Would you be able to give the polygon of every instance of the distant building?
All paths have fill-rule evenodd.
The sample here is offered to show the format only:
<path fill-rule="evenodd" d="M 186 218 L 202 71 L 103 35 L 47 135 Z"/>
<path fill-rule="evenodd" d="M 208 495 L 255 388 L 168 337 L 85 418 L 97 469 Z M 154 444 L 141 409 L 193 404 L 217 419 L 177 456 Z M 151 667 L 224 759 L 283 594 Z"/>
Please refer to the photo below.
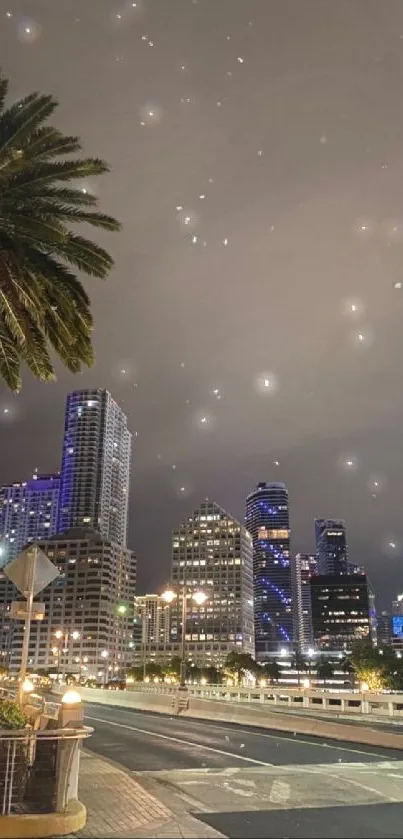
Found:
<path fill-rule="evenodd" d="M 298 553 L 292 563 L 293 595 L 294 635 L 294 641 L 298 649 L 302 652 L 306 652 L 313 644 L 313 635 L 311 601 L 311 593 L 310 582 L 312 577 L 317 574 L 317 561 L 315 555 L 305 554 Z"/>
<path fill-rule="evenodd" d="M 382 611 L 381 615 L 378 615 L 377 622 L 377 637 L 378 645 L 381 649 L 383 646 L 390 646 L 392 643 L 392 636 L 393 632 L 392 625 L 392 615 L 386 611 Z"/>
<path fill-rule="evenodd" d="M 60 477 L 56 474 L 43 475 L 35 473 L 28 481 L 8 485 L 0 487 L 0 565 L 5 565 L 17 557 L 28 544 L 51 537 L 56 532 L 57 524 L 60 482 Z"/>
<path fill-rule="evenodd" d="M 254 603 L 255 623 L 255 645 L 257 658 L 264 659 L 267 654 L 278 651 L 281 647 L 291 647 L 293 642 L 292 587 L 290 559 L 290 538 L 288 492 L 284 483 L 259 483 L 254 491 L 248 495 L 246 503 L 246 526 L 253 539 Z"/>
<path fill-rule="evenodd" d="M 344 650 L 349 649 L 354 641 L 361 640 L 376 642 L 376 618 L 374 593 L 366 575 L 349 575 L 323 575 L 313 576 L 310 581 L 311 593 L 313 633 L 315 645 L 318 649 L 327 650 Z"/>
<path fill-rule="evenodd" d="M 46 610 L 44 621 L 31 624 L 29 655 L 29 668 L 35 670 L 47 670 L 78 674 L 104 681 L 116 674 L 121 675 L 131 660 L 133 608 L 136 580 L 136 559 L 131 551 L 104 538 L 96 531 L 84 529 L 73 529 L 46 542 L 40 543 L 40 547 L 58 568 L 61 575 L 41 593 L 41 601 L 45 603 Z M 22 624 L 16 620 L 13 635 L 10 660 L 11 670 L 18 669 L 21 650 Z"/>
<path fill-rule="evenodd" d="M 395 615 L 403 615 L 403 594 L 397 594 L 396 598 L 392 603 L 392 614 Z"/>
<path fill-rule="evenodd" d="M 214 502 L 206 501 L 173 532 L 172 583 L 174 590 L 187 593 L 187 619 L 185 629 L 181 624 L 181 602 L 177 600 L 171 605 L 171 641 L 174 646 L 178 645 L 185 630 L 187 657 L 201 664 L 222 664 L 230 651 L 238 650 L 254 654 L 252 540 L 245 527 Z M 204 604 L 198 606 L 191 596 L 198 591 L 202 591 L 209 597 Z"/>
<path fill-rule="evenodd" d="M 127 427 L 127 417 L 108 391 L 100 389 L 88 389 L 70 393 L 67 397 L 62 459 L 58 532 L 64 532 L 73 527 L 89 527 L 98 531 L 117 545 L 126 546 L 127 542 L 128 508 L 131 448 L 131 435 Z"/>
<path fill-rule="evenodd" d="M 170 606 L 162 597 L 156 594 L 145 594 L 147 595 L 136 596 L 134 606 L 135 612 L 139 619 L 142 628 L 140 641 L 145 649 L 144 652 L 153 645 L 166 644 L 170 642 Z"/>
<path fill-rule="evenodd" d="M 315 519 L 315 529 L 316 551 L 318 567 L 318 573 L 322 575 L 327 574 L 344 574 L 349 573 L 347 544 L 346 537 L 346 526 L 344 520 L 328 519 Z"/>

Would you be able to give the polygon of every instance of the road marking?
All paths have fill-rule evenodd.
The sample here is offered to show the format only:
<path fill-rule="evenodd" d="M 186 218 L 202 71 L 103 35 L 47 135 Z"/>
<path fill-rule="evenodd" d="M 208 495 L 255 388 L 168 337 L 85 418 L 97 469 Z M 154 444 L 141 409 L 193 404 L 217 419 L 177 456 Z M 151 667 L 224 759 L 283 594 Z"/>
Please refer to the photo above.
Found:
<path fill-rule="evenodd" d="M 284 736 L 286 732 L 280 730 L 276 733 L 270 734 L 263 733 L 260 731 L 250 731 L 245 725 L 234 723 L 232 728 L 228 728 L 224 725 L 219 727 L 221 731 L 228 731 L 236 734 L 236 730 L 239 729 L 238 733 L 240 734 L 242 730 L 250 736 L 257 736 L 261 738 L 280 740 L 286 742 L 316 747 L 317 748 L 326 746 L 350 753 L 382 758 L 382 753 L 376 752 L 364 751 L 360 749 L 348 748 L 344 746 L 340 746 L 338 742 L 345 742 L 345 741 L 334 739 L 330 739 L 330 743 L 313 742 L 301 739 L 297 731 L 294 737 L 290 737 Z M 109 706 L 105 706 L 115 708 L 118 712 L 122 712 L 134 713 L 142 717 L 150 718 L 154 720 L 167 715 L 155 713 L 149 714 L 130 707 L 118 706 Z M 211 723 L 211 727 L 217 729 L 218 727 L 213 720 L 205 720 L 201 721 L 196 718 L 187 717 L 180 719 L 180 722 L 188 721 L 194 723 L 194 728 Z M 311 735 L 312 739 L 325 740 L 324 735 Z M 259 761 L 255 761 L 256 763 L 269 766 L 276 765 Z M 178 722 L 177 717 L 169 717 L 169 721 Z M 390 747 L 385 747 L 388 752 L 393 749 Z M 102 722 L 108 722 L 108 720 L 98 720 Z M 92 717 L 84 715 L 89 719 Z M 397 758 L 392 758 L 392 760 L 397 760 Z"/>
<path fill-rule="evenodd" d="M 162 734 L 128 725 L 90 716 L 86 716 L 87 719 L 113 726 L 141 733 L 146 733 L 153 737 L 183 744 L 188 746 L 192 746 L 202 750 L 205 750 L 223 755 L 243 761 L 267 767 L 273 767 L 273 764 L 261 760 L 257 760 L 243 755 L 239 755 L 213 747 L 204 745 L 187 740 Z"/>
<path fill-rule="evenodd" d="M 285 804 L 285 802 L 289 800 L 291 792 L 290 784 L 286 782 L 280 781 L 276 779 L 273 783 L 270 794 L 270 802 L 278 804 Z"/>

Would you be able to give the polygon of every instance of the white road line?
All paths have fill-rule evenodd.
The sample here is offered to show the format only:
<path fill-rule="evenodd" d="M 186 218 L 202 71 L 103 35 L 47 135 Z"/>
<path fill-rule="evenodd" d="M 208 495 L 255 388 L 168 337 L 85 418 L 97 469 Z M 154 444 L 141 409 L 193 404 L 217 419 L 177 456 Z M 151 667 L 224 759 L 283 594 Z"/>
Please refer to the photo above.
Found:
<path fill-rule="evenodd" d="M 277 733 L 269 734 L 246 730 L 245 725 L 234 723 L 232 728 L 226 728 L 225 725 L 219 726 L 220 730 L 230 732 L 236 735 L 236 729 L 239 729 L 238 733 L 241 734 L 243 730 L 249 736 L 257 736 L 261 738 L 272 739 L 279 739 L 285 742 L 291 742 L 295 745 L 301 744 L 318 748 L 323 747 L 336 748 L 340 751 L 374 757 L 382 758 L 382 753 L 365 751 L 357 748 L 347 748 L 338 744 L 343 740 L 329 738 L 329 742 L 323 743 L 317 743 L 300 739 L 300 735 L 297 731 L 294 737 L 284 736 L 286 732 L 279 729 Z M 135 713 L 142 717 L 156 719 L 156 714 L 148 714 L 133 708 L 133 709 L 122 706 L 109 706 L 105 704 L 105 707 L 114 708 L 119 712 Z M 174 722 L 187 720 L 196 723 L 200 726 L 211 723 L 213 728 L 218 728 L 214 721 L 207 719 L 201 721 L 197 718 L 186 717 L 178 720 L 178 717 L 169 717 L 169 721 L 174 721 Z M 311 735 L 312 739 L 326 740 L 325 735 Z M 256 761 L 258 763 L 271 766 L 272 764 Z M 165 716 L 162 714 L 158 714 L 157 718 Z M 392 747 L 385 747 L 389 752 Z M 98 720 L 104 722 L 110 722 L 107 720 Z M 88 719 L 92 718 L 84 714 Z"/>
<path fill-rule="evenodd" d="M 207 746 L 187 740 L 162 734 L 128 725 L 86 715 L 86 718 L 96 722 L 105 723 L 109 725 L 133 731 L 144 734 L 145 733 L 157 738 L 175 742 L 205 750 L 223 755 L 243 761 L 267 767 L 273 767 L 273 764 L 251 758 L 244 755 L 239 755 L 213 747 Z"/>

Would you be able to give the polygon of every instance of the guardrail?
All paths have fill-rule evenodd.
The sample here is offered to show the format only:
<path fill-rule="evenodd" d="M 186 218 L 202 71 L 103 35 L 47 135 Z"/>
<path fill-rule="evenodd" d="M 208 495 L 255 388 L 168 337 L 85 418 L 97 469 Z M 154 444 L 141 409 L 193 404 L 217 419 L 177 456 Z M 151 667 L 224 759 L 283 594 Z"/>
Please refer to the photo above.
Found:
<path fill-rule="evenodd" d="M 79 729 L 70 728 L 47 730 L 36 730 L 28 728 L 23 730 L 0 730 L 0 815 L 7 816 L 13 813 L 62 813 L 71 799 L 77 799 L 78 767 L 79 746 L 92 732 L 91 728 L 84 727 Z"/>
<path fill-rule="evenodd" d="M 340 714 L 350 714 L 403 718 L 403 694 L 377 694 L 369 692 L 348 692 L 324 691 L 306 688 L 296 689 L 289 689 L 273 687 L 259 688 L 218 686 L 187 685 L 189 695 L 200 698 L 213 699 L 229 702 L 253 704 L 257 703 L 285 710 L 306 710 Z M 177 685 L 136 683 L 127 687 L 128 691 L 140 691 L 146 693 L 173 694 L 178 690 Z"/>

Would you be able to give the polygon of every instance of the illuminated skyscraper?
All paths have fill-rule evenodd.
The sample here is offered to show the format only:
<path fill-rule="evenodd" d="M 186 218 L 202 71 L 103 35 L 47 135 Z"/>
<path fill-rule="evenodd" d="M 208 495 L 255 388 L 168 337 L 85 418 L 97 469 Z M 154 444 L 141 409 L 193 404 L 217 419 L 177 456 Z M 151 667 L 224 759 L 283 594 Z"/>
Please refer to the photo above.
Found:
<path fill-rule="evenodd" d="M 346 526 L 344 520 L 324 519 L 315 519 L 315 531 L 316 549 L 318 568 L 318 574 L 322 575 L 329 574 L 344 574 L 349 573 L 348 556 L 346 537 Z"/>
<path fill-rule="evenodd" d="M 255 640 L 256 656 L 263 659 L 266 653 L 278 651 L 280 647 L 291 645 L 293 640 L 292 590 L 290 560 L 290 541 L 288 491 L 284 483 L 259 483 L 254 491 L 247 497 L 246 508 L 246 526 L 253 539 L 254 599 L 255 629 Z"/>
<path fill-rule="evenodd" d="M 12 561 L 30 543 L 52 537 L 56 531 L 58 511 L 60 480 L 59 474 L 42 475 L 35 473 L 30 480 L 0 487 L 0 566 Z"/>
<path fill-rule="evenodd" d="M 70 393 L 67 398 L 62 459 L 58 532 L 64 532 L 73 527 L 93 528 L 117 545 L 125 547 L 127 543 L 128 506 L 131 450 L 131 435 L 127 427 L 127 417 L 106 389 L 89 389 Z"/>
<path fill-rule="evenodd" d="M 173 532 L 172 583 L 175 590 L 187 594 L 186 646 L 188 658 L 199 663 L 222 665 L 229 652 L 236 650 L 250 654 L 254 653 L 252 540 L 245 527 L 214 502 L 206 501 Z M 182 639 L 181 607 L 176 600 L 171 609 L 171 640 L 174 645 Z M 199 606 L 191 596 L 198 591 L 203 591 L 207 596 L 206 602 Z"/>
<path fill-rule="evenodd" d="M 305 653 L 313 644 L 313 636 L 311 603 L 311 595 L 310 580 L 317 572 L 317 561 L 315 555 L 303 554 L 299 553 L 292 561 L 293 595 L 294 635 L 294 641 L 300 651 Z"/>

